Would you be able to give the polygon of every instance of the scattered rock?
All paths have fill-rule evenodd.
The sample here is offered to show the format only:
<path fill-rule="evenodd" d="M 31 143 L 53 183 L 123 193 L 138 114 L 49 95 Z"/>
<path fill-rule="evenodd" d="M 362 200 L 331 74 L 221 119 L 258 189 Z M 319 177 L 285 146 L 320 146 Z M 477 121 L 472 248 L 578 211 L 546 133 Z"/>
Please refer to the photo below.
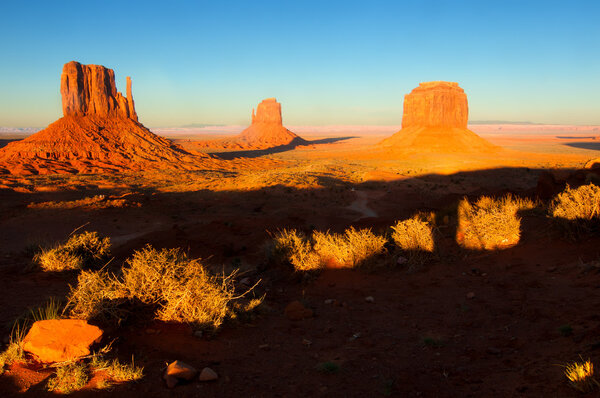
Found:
<path fill-rule="evenodd" d="M 374 297 L 372 296 L 367 296 L 366 298 L 365 296 L 365 301 L 369 303 L 374 303 L 375 301 Z"/>
<path fill-rule="evenodd" d="M 208 367 L 205 367 L 201 372 L 199 376 L 199 381 L 213 381 L 218 379 L 218 375 L 215 371 Z"/>
<path fill-rule="evenodd" d="M 333 304 L 334 303 L 334 299 L 326 299 L 325 301 L 324 299 L 324 304 L 329 305 Z"/>
<path fill-rule="evenodd" d="M 487 353 L 493 355 L 499 355 L 501 354 L 501 350 L 495 347 L 488 347 L 486 350 Z"/>
<path fill-rule="evenodd" d="M 240 280 L 240 284 L 246 286 L 251 286 L 251 279 L 249 277 L 245 277 Z"/>
<path fill-rule="evenodd" d="M 198 373 L 196 369 L 192 366 L 185 363 L 179 360 L 177 360 L 168 365 L 168 366 L 164 373 L 163 378 L 166 382 L 168 387 L 171 388 L 175 387 L 181 379 L 182 380 L 189 381 L 194 379 Z"/>
<path fill-rule="evenodd" d="M 313 315 L 313 311 L 305 307 L 301 302 L 296 300 L 288 304 L 284 310 L 284 314 L 288 319 L 293 320 L 299 320 L 312 317 Z"/>
<path fill-rule="evenodd" d="M 468 299 L 472 299 L 476 297 L 475 293 L 473 292 L 469 292 L 469 294 L 468 292 L 466 296 L 467 298 Z"/>
<path fill-rule="evenodd" d="M 103 333 L 101 329 L 96 326 L 88 324 L 85 320 L 67 319 L 52 319 L 50 320 L 43 320 L 35 322 L 23 340 L 23 350 L 35 355 L 40 362 L 48 363 L 66 361 L 76 359 L 90 354 L 90 347 L 101 340 Z"/>
<path fill-rule="evenodd" d="M 409 260 L 405 257 L 401 256 L 399 256 L 397 260 L 397 264 L 400 265 L 406 264 L 408 261 Z"/>
<path fill-rule="evenodd" d="M 198 338 L 202 338 L 203 336 L 203 331 L 201 330 L 196 330 L 196 332 L 195 330 L 193 334 L 194 336 L 194 337 Z"/>

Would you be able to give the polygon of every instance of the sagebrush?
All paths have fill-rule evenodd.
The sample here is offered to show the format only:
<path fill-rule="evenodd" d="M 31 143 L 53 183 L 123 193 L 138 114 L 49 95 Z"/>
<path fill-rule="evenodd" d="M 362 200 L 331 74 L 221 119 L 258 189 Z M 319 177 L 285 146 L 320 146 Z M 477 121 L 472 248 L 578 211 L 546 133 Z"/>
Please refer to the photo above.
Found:
<path fill-rule="evenodd" d="M 567 186 L 565 190 L 557 195 L 552 201 L 549 207 L 550 214 L 554 217 L 572 221 L 577 220 L 585 220 L 587 221 L 600 218 L 600 187 L 593 184 L 587 184 L 574 189 Z"/>
<path fill-rule="evenodd" d="M 537 204 L 530 200 L 509 195 L 497 199 L 485 196 L 479 198 L 476 202 L 472 203 L 466 198 L 459 203 L 458 210 L 458 226 L 456 239 L 459 244 L 468 249 L 485 250 L 491 250 L 507 248 L 515 245 L 519 242 L 521 234 L 521 219 L 518 215 L 518 211 L 536 208 Z"/>
<path fill-rule="evenodd" d="M 392 228 L 391 237 L 397 247 L 401 249 L 403 254 L 407 257 L 407 261 L 412 265 L 417 264 L 422 264 L 432 257 L 435 247 L 433 231 L 433 226 L 434 214 L 418 214 L 409 219 L 398 221 Z"/>

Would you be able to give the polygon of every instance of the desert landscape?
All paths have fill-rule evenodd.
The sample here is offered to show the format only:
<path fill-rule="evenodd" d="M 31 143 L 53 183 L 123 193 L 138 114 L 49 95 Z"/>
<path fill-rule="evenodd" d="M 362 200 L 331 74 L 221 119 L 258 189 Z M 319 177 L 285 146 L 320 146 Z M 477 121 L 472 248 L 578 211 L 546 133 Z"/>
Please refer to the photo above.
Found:
<path fill-rule="evenodd" d="M 595 311 L 600 275 L 600 122 L 545 123 L 473 120 L 471 108 L 482 109 L 484 101 L 473 100 L 462 81 L 414 80 L 394 110 L 396 123 L 355 123 L 350 111 L 347 123 L 297 123 L 298 101 L 278 92 L 251 94 L 255 100 L 239 107 L 244 122 L 160 125 L 144 124 L 157 115 L 140 110 L 150 91 L 112 65 L 65 59 L 52 87 L 62 106 L 62 116 L 41 129 L 25 124 L 0 128 L 0 345 L 0 396 L 247 397 L 331 396 L 336 397 L 542 397 L 599 396 L 600 382 L 592 369 L 600 360 L 600 321 Z M 328 107 L 315 95 L 307 109 L 316 114 Z M 0 125 L 13 118 L 0 112 Z M 125 81 L 125 96 L 116 89 Z"/>

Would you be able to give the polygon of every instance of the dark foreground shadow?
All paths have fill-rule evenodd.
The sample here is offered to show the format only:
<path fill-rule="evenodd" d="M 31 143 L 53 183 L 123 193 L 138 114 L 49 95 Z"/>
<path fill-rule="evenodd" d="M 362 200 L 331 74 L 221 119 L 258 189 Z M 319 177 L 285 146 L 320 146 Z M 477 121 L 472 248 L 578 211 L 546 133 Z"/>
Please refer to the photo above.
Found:
<path fill-rule="evenodd" d="M 0 139 L 0 148 L 2 148 L 4 147 L 11 142 L 16 141 L 22 140 L 18 138 L 13 138 L 15 139 Z"/>
<path fill-rule="evenodd" d="M 594 142 L 575 142 L 565 143 L 564 145 L 570 147 L 584 149 L 600 151 L 600 142 L 596 141 Z"/>
<path fill-rule="evenodd" d="M 309 141 L 298 137 L 288 144 L 265 149 L 255 149 L 238 151 L 220 152 L 212 152 L 211 154 L 225 160 L 231 160 L 237 158 L 254 158 L 293 150 L 294 149 L 299 146 L 311 145 L 328 144 L 355 138 L 354 136 L 348 136 L 344 137 L 335 137 Z"/>

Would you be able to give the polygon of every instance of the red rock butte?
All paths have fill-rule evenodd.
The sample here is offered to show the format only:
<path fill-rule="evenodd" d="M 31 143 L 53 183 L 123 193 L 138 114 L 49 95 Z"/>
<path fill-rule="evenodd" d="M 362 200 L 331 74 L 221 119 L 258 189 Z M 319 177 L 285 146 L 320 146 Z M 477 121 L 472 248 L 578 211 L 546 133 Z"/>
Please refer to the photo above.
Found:
<path fill-rule="evenodd" d="M 207 161 L 214 161 L 207 155 L 193 155 L 166 139 L 156 135 L 139 123 L 134 104 L 131 87 L 131 79 L 127 77 L 127 97 L 116 91 L 114 71 L 99 65 L 82 65 L 74 60 L 64 65 L 61 78 L 62 107 L 64 116 L 50 125 L 45 129 L 23 140 L 10 143 L 0 150 L 0 174 L 100 173 L 114 171 L 121 172 L 163 168 L 192 170 L 205 167 Z"/>
<path fill-rule="evenodd" d="M 267 149 L 281 146 L 294 145 L 301 145 L 306 143 L 306 141 L 283 126 L 282 117 L 281 104 L 277 102 L 275 98 L 268 98 L 259 103 L 256 110 L 252 109 L 251 125 L 236 136 L 229 139 L 198 142 L 196 146 L 211 148 L 236 149 Z"/>
<path fill-rule="evenodd" d="M 468 116 L 468 104 L 467 97 L 463 89 L 454 82 L 435 81 L 422 83 L 404 97 L 404 109 L 402 121 L 402 130 L 381 142 L 381 146 L 409 152 L 463 153 L 474 152 L 491 152 L 499 149 L 467 128 Z"/>

